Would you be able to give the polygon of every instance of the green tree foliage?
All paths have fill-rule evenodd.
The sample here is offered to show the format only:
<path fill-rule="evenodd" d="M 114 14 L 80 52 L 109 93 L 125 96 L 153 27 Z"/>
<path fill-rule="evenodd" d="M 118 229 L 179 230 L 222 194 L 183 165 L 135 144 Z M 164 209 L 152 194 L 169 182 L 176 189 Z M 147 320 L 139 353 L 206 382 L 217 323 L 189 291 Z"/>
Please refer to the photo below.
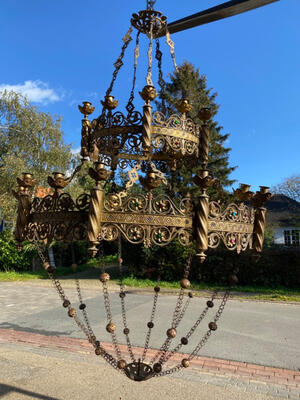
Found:
<path fill-rule="evenodd" d="M 31 247 L 26 251 L 18 252 L 15 243 L 13 236 L 11 231 L 5 231 L 0 234 L 0 271 L 9 271 L 26 270 L 30 269 L 31 264 L 31 260 L 34 253 Z"/>
<path fill-rule="evenodd" d="M 69 167 L 71 159 L 70 147 L 64 143 L 60 117 L 55 118 L 50 115 L 41 111 L 20 94 L 10 91 L 0 92 L 0 206 L 2 210 L 2 216 L 6 219 L 13 219 L 14 217 L 16 203 L 11 194 L 11 189 L 15 187 L 16 177 L 21 177 L 22 172 L 28 172 L 33 173 L 39 185 L 48 187 L 47 180 L 47 176 L 55 170 L 60 171 L 66 171 Z"/>
<path fill-rule="evenodd" d="M 213 118 L 210 124 L 210 146 L 208 168 L 213 176 L 218 179 L 223 187 L 227 187 L 233 184 L 234 180 L 230 179 L 229 175 L 236 167 L 229 166 L 229 153 L 231 149 L 224 146 L 230 134 L 222 134 L 222 128 L 214 119 L 219 107 L 215 101 L 217 93 L 212 93 L 211 89 L 207 89 L 207 81 L 205 75 L 201 75 L 199 71 L 191 63 L 185 62 L 175 72 L 170 75 L 170 82 L 166 84 L 165 92 L 161 96 L 160 101 L 156 102 L 158 109 L 163 110 L 162 100 L 165 100 L 168 115 L 177 113 L 176 106 L 180 99 L 185 98 L 189 100 L 193 107 L 189 115 L 194 119 L 196 123 L 201 124 L 201 122 L 197 115 L 200 109 L 204 107 L 209 107 L 213 113 Z M 189 186 L 192 181 L 192 177 L 199 168 L 199 165 L 193 168 L 183 168 L 174 175 L 174 185 L 175 191 L 184 192 L 188 188 L 193 195 L 197 195 L 199 192 L 195 185 Z M 211 197 L 224 197 L 225 193 L 219 187 L 219 190 L 212 189 L 210 193 Z"/>

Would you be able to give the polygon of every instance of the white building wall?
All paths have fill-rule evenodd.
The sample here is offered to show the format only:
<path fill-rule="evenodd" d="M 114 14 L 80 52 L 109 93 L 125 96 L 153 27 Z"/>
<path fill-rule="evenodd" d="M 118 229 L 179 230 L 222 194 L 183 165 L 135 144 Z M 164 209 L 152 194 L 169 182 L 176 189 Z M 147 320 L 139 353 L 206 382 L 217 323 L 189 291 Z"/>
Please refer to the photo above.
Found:
<path fill-rule="evenodd" d="M 290 230 L 288 231 L 295 230 L 295 227 L 276 227 L 278 228 L 274 228 L 274 244 L 283 245 L 285 244 L 284 239 L 284 231 L 288 230 Z"/>

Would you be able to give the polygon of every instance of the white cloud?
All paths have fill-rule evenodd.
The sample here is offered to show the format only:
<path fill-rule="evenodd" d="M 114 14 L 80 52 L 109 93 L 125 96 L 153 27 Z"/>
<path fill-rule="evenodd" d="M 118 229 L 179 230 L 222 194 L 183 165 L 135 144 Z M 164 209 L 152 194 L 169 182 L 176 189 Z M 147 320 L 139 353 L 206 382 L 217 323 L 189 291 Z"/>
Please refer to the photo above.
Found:
<path fill-rule="evenodd" d="M 51 102 L 55 102 L 61 100 L 61 96 L 53 89 L 49 88 L 48 84 L 39 80 L 34 81 L 29 80 L 21 84 L 9 85 L 11 84 L 0 84 L 0 92 L 5 90 L 10 91 L 14 91 L 20 93 L 28 98 L 28 100 L 33 102 L 45 104 Z"/>
<path fill-rule="evenodd" d="M 81 147 L 77 147 L 79 148 L 72 148 L 71 151 L 72 154 L 75 155 L 79 154 L 81 150 Z"/>

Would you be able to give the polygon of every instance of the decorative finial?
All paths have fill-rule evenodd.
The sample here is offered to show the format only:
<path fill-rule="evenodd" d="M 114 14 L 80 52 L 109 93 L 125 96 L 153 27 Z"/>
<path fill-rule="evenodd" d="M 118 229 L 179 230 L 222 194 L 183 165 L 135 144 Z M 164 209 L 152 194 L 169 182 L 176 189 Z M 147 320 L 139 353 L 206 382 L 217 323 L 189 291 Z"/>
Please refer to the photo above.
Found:
<path fill-rule="evenodd" d="M 191 111 L 192 110 L 192 106 L 189 102 L 188 99 L 182 98 L 178 104 L 176 106 L 177 110 L 183 114 L 184 114 Z"/>
<path fill-rule="evenodd" d="M 239 188 L 234 191 L 234 195 L 238 198 L 238 200 L 242 201 L 242 202 L 250 200 L 254 195 L 255 194 L 248 189 L 250 189 L 250 185 L 244 184 L 241 183 Z"/>
<path fill-rule="evenodd" d="M 83 114 L 84 114 L 84 116 L 85 120 L 88 116 L 89 115 L 93 113 L 95 109 L 90 102 L 84 101 L 83 104 L 83 106 L 79 105 L 78 106 L 79 111 Z"/>
<path fill-rule="evenodd" d="M 68 184 L 71 180 L 71 177 L 67 178 L 64 178 L 64 174 L 60 172 L 53 172 L 53 176 L 48 176 L 48 180 L 47 178 L 48 183 L 51 187 L 55 189 L 55 195 L 59 194 Z"/>
<path fill-rule="evenodd" d="M 108 96 L 105 96 L 105 100 L 103 102 L 101 99 L 101 105 L 102 103 L 103 107 L 109 110 L 111 110 L 115 109 L 118 105 L 118 100 L 113 98 L 115 97 L 111 95 Z"/>
<path fill-rule="evenodd" d="M 151 101 L 153 101 L 157 96 L 157 94 L 155 90 L 154 86 L 150 85 L 146 85 L 141 92 L 139 92 L 140 95 L 145 102 L 148 103 Z"/>

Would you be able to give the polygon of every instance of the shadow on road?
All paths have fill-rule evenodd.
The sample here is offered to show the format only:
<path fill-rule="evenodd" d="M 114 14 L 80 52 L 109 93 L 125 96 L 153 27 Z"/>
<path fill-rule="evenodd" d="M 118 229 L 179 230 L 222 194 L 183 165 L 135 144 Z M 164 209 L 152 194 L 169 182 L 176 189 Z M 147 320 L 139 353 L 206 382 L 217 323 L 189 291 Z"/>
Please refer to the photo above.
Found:
<path fill-rule="evenodd" d="M 66 331 L 51 331 L 39 329 L 35 329 L 30 327 L 24 327 L 17 324 L 5 322 L 1 323 L 0 324 L 0 328 L 3 329 L 11 329 L 16 331 L 20 331 L 34 333 L 47 336 L 69 336 L 73 332 L 72 330 Z"/>
<path fill-rule="evenodd" d="M 12 392 L 17 393 L 19 393 L 27 396 L 30 398 L 32 398 L 44 400 L 60 400 L 60 399 L 33 392 L 26 390 L 13 386 L 8 385 L 0 383 L 0 398 Z"/>

